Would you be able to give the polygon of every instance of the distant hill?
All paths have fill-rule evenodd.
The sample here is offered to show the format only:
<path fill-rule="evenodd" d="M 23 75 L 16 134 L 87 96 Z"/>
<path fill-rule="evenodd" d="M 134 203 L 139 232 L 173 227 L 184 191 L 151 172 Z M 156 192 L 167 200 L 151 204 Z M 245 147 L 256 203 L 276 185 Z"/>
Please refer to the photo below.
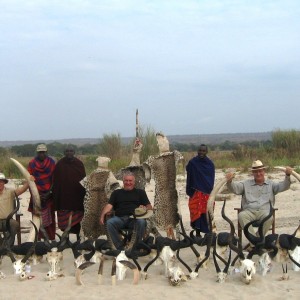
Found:
<path fill-rule="evenodd" d="M 272 136 L 272 132 L 260 132 L 258 133 L 238 133 L 216 134 L 206 134 L 178 135 L 173 135 L 167 136 L 170 143 L 173 144 L 177 143 L 188 144 L 196 144 L 198 145 L 202 143 L 210 145 L 221 144 L 227 141 L 236 143 L 248 141 L 264 141 L 271 140 Z M 0 146 L 3 147 L 12 147 L 10 146 L 29 144 L 45 143 L 47 144 L 56 142 L 64 144 L 73 144 L 79 146 L 86 144 L 96 144 L 101 142 L 101 138 L 78 138 L 76 139 L 45 140 L 11 141 L 0 141 Z M 131 143 L 134 137 L 126 137 L 121 140 L 125 144 Z"/>
<path fill-rule="evenodd" d="M 211 144 L 209 145 L 221 144 L 227 141 L 238 143 L 248 141 L 266 141 L 272 139 L 272 132 L 261 132 L 259 133 L 239 133 L 217 134 L 213 134 L 191 135 L 178 135 L 168 136 L 169 141 L 170 143 L 197 144 Z"/>

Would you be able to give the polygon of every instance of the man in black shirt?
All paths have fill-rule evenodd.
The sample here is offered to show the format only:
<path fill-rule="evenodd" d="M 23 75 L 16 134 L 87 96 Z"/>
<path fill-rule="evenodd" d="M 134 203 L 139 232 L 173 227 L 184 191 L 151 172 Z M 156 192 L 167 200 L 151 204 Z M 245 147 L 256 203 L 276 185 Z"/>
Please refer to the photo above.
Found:
<path fill-rule="evenodd" d="M 133 173 L 129 172 L 124 174 L 123 178 L 123 182 L 124 188 L 116 190 L 112 193 L 108 203 L 103 209 L 100 216 L 100 224 L 104 224 L 105 215 L 113 209 L 116 215 L 107 220 L 107 229 L 110 236 L 115 246 L 119 250 L 123 250 L 124 245 L 121 240 L 119 235 L 119 231 L 124 228 L 133 228 L 135 221 L 136 223 L 137 235 L 138 241 L 142 240 L 145 230 L 146 226 L 146 222 L 145 218 L 151 215 L 152 210 L 152 206 L 144 190 L 135 188 L 135 177 Z M 145 209 L 145 215 L 138 217 L 134 220 L 133 216 L 136 208 L 140 208 Z"/>

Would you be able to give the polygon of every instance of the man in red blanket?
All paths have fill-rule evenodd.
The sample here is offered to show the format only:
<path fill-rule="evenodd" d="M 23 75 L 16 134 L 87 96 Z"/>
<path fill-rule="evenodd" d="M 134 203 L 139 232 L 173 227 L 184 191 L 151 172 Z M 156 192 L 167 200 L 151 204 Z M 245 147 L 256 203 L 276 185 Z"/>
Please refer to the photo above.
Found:
<path fill-rule="evenodd" d="M 186 192 L 189 197 L 189 206 L 191 223 L 191 227 L 196 230 L 196 235 L 199 236 L 201 232 L 207 233 L 209 230 L 207 219 L 206 220 L 207 203 L 209 196 L 214 186 L 215 174 L 215 167 L 213 162 L 207 156 L 208 149 L 206 145 L 201 144 L 198 151 L 198 155 L 191 159 L 188 163 L 186 167 L 187 175 L 186 188 Z"/>
<path fill-rule="evenodd" d="M 35 182 L 40 195 L 41 201 L 41 214 L 42 224 L 46 231 L 50 240 L 54 240 L 55 238 L 56 223 L 55 222 L 55 214 L 51 188 L 52 188 L 53 173 L 55 168 L 55 162 L 52 158 L 47 155 L 47 148 L 45 144 L 38 145 L 36 150 L 37 154 L 29 163 L 28 168 L 29 173 L 35 178 Z M 31 197 L 28 210 L 33 213 L 33 202 Z M 41 234 L 39 234 L 39 238 L 42 238 Z"/>

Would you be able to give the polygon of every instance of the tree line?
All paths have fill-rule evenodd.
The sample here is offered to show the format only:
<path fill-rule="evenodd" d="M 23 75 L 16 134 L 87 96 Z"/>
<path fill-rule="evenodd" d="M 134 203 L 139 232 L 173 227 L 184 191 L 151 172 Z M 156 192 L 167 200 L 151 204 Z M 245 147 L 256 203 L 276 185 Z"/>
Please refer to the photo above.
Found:
<path fill-rule="evenodd" d="M 286 130 L 288 131 L 277 130 L 272 133 L 272 140 L 260 141 L 247 141 L 239 143 L 228 141 L 218 144 L 208 144 L 209 151 L 209 155 L 214 161 L 217 168 L 224 168 L 236 166 L 245 169 L 250 165 L 252 160 L 257 159 L 263 160 L 265 164 L 271 165 L 287 165 L 294 166 L 299 165 L 300 149 L 300 131 L 294 130 Z M 134 137 L 131 143 L 127 144 L 122 143 L 121 134 L 116 134 L 104 134 L 97 144 L 87 144 L 79 146 L 72 144 L 66 144 L 55 142 L 47 144 L 48 154 L 57 160 L 63 157 L 65 148 L 70 145 L 74 147 L 76 155 L 82 159 L 86 167 L 88 173 L 97 167 L 96 160 L 97 156 L 105 156 L 110 157 L 112 161 L 110 165 L 111 171 L 116 171 L 128 165 L 131 159 Z M 9 157 L 22 158 L 25 165 L 28 163 L 28 158 L 35 156 L 37 144 L 26 144 L 4 148 L 0 146 L 0 171 L 5 172 L 14 173 L 14 167 L 8 164 Z M 140 128 L 140 138 L 143 144 L 143 148 L 141 154 L 141 162 L 145 161 L 149 156 L 158 154 L 158 149 L 156 139 L 156 131 L 150 127 L 145 128 Z M 193 156 L 196 155 L 199 145 L 191 143 L 187 144 L 181 143 L 170 144 L 170 151 L 177 150 L 183 154 L 186 162 Z"/>

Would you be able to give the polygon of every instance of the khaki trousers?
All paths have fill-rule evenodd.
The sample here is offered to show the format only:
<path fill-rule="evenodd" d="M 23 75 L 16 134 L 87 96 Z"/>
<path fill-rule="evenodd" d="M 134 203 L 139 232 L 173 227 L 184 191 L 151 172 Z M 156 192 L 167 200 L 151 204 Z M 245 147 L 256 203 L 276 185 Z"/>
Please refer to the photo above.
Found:
<path fill-rule="evenodd" d="M 266 217 L 269 213 L 269 211 L 263 210 L 246 209 L 244 210 L 243 210 L 239 213 L 238 218 L 239 223 L 243 229 L 246 224 L 254 220 L 260 221 Z M 273 216 L 272 216 L 264 223 L 263 228 L 263 236 L 265 236 L 269 230 L 272 224 L 273 220 Z M 250 225 L 249 230 L 249 231 L 252 235 L 256 235 L 257 227 L 256 229 L 251 226 Z"/>
<path fill-rule="evenodd" d="M 10 236 L 8 242 L 10 246 L 14 246 L 15 236 L 16 235 L 19 229 L 19 224 L 16 220 L 12 219 L 10 219 Z M 2 232 L 7 231 L 6 224 L 6 219 L 0 219 L 0 231 Z"/>

